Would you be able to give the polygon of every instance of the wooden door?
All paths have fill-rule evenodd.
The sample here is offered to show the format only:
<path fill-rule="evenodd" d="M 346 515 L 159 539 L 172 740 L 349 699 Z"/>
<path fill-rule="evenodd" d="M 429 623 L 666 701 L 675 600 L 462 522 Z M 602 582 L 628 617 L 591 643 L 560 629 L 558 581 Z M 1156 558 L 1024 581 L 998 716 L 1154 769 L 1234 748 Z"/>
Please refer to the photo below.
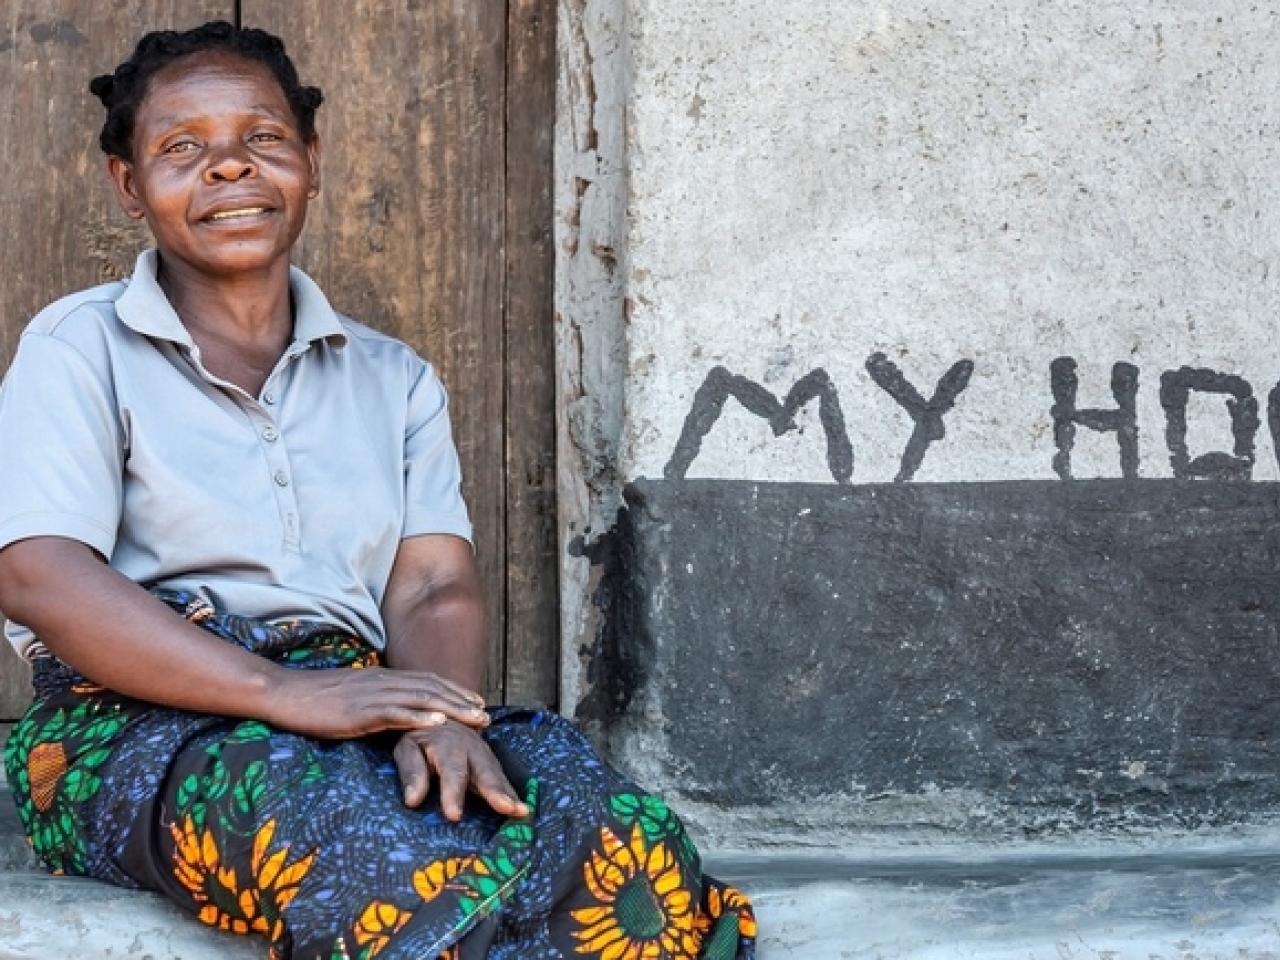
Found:
<path fill-rule="evenodd" d="M 323 146 L 323 188 L 295 257 L 326 291 L 338 309 L 407 341 L 436 366 L 450 391 L 452 416 L 489 604 L 491 630 L 488 696 L 513 702 L 551 704 L 557 693 L 557 641 L 551 213 L 551 158 L 554 103 L 554 1 L 545 0 L 193 0 L 179 5 L 158 0 L 9 0 L 0 25 L 0 88 L 12 92 L 0 100 L 0 155 L 10 175 L 0 182 L 0 370 L 7 366 L 22 327 L 35 311 L 61 294 L 125 273 L 148 236 L 115 210 L 95 141 L 102 110 L 87 92 L 88 78 L 117 64 L 145 28 L 183 28 L 220 16 L 281 34 L 305 81 L 321 86 L 327 98 L 317 117 Z M 14 659 L 0 650 L 0 717 L 13 714 L 26 677 Z"/>

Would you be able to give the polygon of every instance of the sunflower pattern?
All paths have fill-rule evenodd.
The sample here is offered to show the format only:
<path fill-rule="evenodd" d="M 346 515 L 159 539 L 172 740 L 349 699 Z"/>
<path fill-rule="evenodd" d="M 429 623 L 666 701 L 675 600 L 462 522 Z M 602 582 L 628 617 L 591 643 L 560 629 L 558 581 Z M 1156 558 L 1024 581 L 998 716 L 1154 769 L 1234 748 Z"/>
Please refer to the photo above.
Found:
<path fill-rule="evenodd" d="M 33 849 L 54 874 L 87 875 L 89 852 L 84 828 L 85 807 L 103 787 L 99 770 L 111 755 L 111 746 L 127 722 L 118 703 L 84 698 L 74 692 L 66 704 L 50 711 L 30 711 L 14 728 L 5 749 L 5 771 L 13 790 L 21 820 Z"/>
<path fill-rule="evenodd" d="M 674 812 L 603 763 L 577 727 L 549 712 L 495 707 L 483 735 L 534 813 L 506 822 L 477 800 L 458 824 L 445 819 L 434 797 L 419 810 L 404 807 L 391 737 L 319 742 L 260 723 L 170 710 L 130 700 L 95 685 L 51 657 L 35 663 L 36 702 L 12 733 L 4 755 L 8 774 L 31 844 L 53 871 L 159 890 L 208 925 L 267 940 L 270 960 L 577 960 L 754 960 L 755 922 L 745 896 L 702 875 L 697 851 Z M 378 664 L 378 652 L 355 638 L 315 622 L 268 623 L 218 612 L 194 594 L 156 591 L 174 610 L 223 639 L 294 669 L 356 669 Z"/>
<path fill-rule="evenodd" d="M 583 867 L 584 882 L 597 904 L 572 911 L 572 918 L 581 926 L 572 934 L 579 943 L 575 952 L 606 960 L 694 960 L 699 955 L 700 937 L 695 925 L 694 903 L 680 863 L 664 841 L 650 844 L 640 823 L 635 823 L 628 840 L 621 840 L 607 825 L 600 830 L 600 844 Z"/>
<path fill-rule="evenodd" d="M 284 936 L 282 913 L 296 895 L 300 884 L 316 858 L 315 851 L 290 862 L 288 845 L 271 850 L 275 821 L 270 819 L 256 834 L 247 870 L 232 862 L 225 862 L 215 832 L 209 828 L 200 829 L 189 814 L 182 823 L 170 825 L 174 846 L 174 867 L 176 876 L 199 906 L 197 917 L 201 922 L 238 934 L 259 933 L 276 942 Z"/>
<path fill-rule="evenodd" d="M 753 942 L 758 932 L 753 910 L 747 897 L 735 888 L 710 880 L 706 887 L 704 899 L 695 919 L 695 926 L 703 940 L 703 960 L 733 960 L 737 957 L 740 944 L 743 939 Z"/>
<path fill-rule="evenodd" d="M 614 817 L 626 827 L 639 826 L 650 843 L 666 839 L 674 846 L 687 870 L 698 874 L 700 862 L 696 848 L 678 817 L 660 797 L 651 794 L 635 793 L 620 793 L 609 798 L 609 808 Z"/>

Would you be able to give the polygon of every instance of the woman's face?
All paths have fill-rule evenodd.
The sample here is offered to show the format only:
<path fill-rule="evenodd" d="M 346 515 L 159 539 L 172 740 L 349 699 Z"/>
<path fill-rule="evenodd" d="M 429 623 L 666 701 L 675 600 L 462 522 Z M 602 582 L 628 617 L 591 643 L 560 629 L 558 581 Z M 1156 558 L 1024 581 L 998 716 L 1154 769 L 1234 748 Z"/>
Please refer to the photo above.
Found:
<path fill-rule="evenodd" d="M 166 66 L 153 75 L 135 117 L 132 161 L 109 157 L 109 169 L 122 206 L 130 217 L 147 219 L 163 258 L 213 278 L 260 270 L 287 257 L 304 224 L 307 203 L 319 190 L 319 141 L 304 142 L 284 92 L 267 67 L 231 54 L 212 52 L 191 55 Z"/>

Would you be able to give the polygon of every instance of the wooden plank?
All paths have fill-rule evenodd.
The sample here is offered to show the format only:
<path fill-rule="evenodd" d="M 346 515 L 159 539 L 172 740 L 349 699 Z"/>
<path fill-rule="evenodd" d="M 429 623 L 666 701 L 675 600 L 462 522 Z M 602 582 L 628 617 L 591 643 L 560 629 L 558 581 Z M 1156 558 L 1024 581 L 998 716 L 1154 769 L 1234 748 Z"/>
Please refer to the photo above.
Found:
<path fill-rule="evenodd" d="M 7 368 L 22 329 L 35 312 L 61 295 L 128 273 L 138 250 L 149 242 L 149 234 L 119 213 L 96 141 L 104 110 L 86 88 L 91 77 L 115 67 L 146 29 L 193 26 L 208 19 L 234 16 L 233 0 L 194 0 L 177 6 L 169 0 L 117 0 L 109 5 L 91 0 L 9 0 L 0 11 L 0 162 L 7 175 L 0 180 L 0 261 L 4 266 L 4 280 L 0 287 L 0 372 Z M 0 719 L 19 715 L 29 697 L 26 667 L 5 647 L 0 650 Z"/>
<path fill-rule="evenodd" d="M 0 370 L 7 367 L 20 332 L 32 314 L 58 296 L 128 273 L 138 250 L 148 242 L 149 234 L 119 213 L 96 141 L 104 110 L 86 88 L 92 76 L 112 68 L 129 53 L 141 33 L 152 28 L 193 26 L 210 18 L 234 16 L 234 0 L 193 0 L 178 6 L 166 0 L 118 0 L 110 4 L 86 0 L 9 0 L 0 11 L 0 132 L 0 157 L 7 174 L 0 183 L 0 260 L 6 272 L 0 288 Z"/>
<path fill-rule="evenodd" d="M 552 227 L 556 41 L 556 0 L 510 0 L 507 73 L 506 282 L 505 336 L 506 348 L 506 599 L 507 645 L 506 691 L 509 702 L 554 706 L 558 687 L 558 565 L 555 456 L 554 267 Z"/>
<path fill-rule="evenodd" d="M 19 657 L 8 643 L 0 641 L 0 721 L 13 720 L 19 718 L 30 702 L 32 694 L 29 665 Z"/>
<path fill-rule="evenodd" d="M 315 277 L 341 311 L 409 342 L 437 367 L 451 393 L 452 418 L 476 535 L 477 552 L 488 596 L 491 629 L 488 697 L 502 697 L 504 609 L 503 371 L 504 103 L 506 4 L 501 0 L 324 0 L 303 4 L 242 0 L 242 21 L 282 35 L 305 81 L 323 86 L 327 100 L 317 117 L 324 150 L 324 183 L 298 250 L 298 262 Z"/>

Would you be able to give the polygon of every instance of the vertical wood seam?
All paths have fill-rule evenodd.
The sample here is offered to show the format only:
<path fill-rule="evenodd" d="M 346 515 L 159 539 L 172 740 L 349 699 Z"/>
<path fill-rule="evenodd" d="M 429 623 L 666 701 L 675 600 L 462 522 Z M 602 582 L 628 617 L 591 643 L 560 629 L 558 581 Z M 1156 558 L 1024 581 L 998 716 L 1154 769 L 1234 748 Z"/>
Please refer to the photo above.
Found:
<path fill-rule="evenodd" d="M 504 704 L 509 700 L 510 655 L 510 584 L 511 580 L 510 559 L 511 522 L 510 477 L 510 341 L 509 262 L 511 257 L 509 203 L 511 175 L 510 126 L 511 115 L 512 0 L 505 2 L 503 58 L 503 156 L 502 209 L 503 223 L 500 260 L 502 325 L 502 373 L 501 386 L 502 446 L 502 560 L 501 564 L 502 618 L 501 694 Z"/>

